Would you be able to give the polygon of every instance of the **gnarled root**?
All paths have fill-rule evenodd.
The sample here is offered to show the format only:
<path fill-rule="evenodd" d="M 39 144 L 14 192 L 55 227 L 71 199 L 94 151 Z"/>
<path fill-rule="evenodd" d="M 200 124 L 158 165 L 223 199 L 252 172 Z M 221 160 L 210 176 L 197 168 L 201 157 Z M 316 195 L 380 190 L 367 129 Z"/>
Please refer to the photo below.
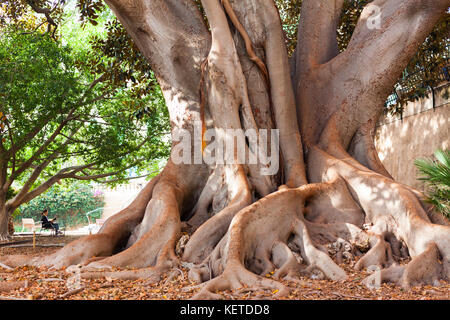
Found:
<path fill-rule="evenodd" d="M 402 266 L 395 263 L 388 268 L 379 270 L 362 281 L 368 288 L 378 288 L 382 283 L 389 282 L 399 285 L 406 289 L 408 289 L 416 285 L 428 284 L 431 285 L 439 285 L 439 279 L 447 277 L 443 273 L 444 269 L 442 263 L 439 251 L 435 243 L 431 241 L 423 253 L 417 256 L 410 262 L 406 266 Z"/>
<path fill-rule="evenodd" d="M 21 261 L 25 257 L 1 257 L 6 265 L 29 262 L 81 266 L 82 277 L 88 279 L 103 277 L 118 279 L 147 279 L 152 282 L 159 281 L 163 274 L 181 264 L 190 267 L 189 277 L 197 282 L 204 283 L 201 290 L 194 298 L 219 298 L 217 290 L 234 290 L 244 287 L 250 287 L 252 291 L 271 290 L 275 298 L 288 294 L 288 288 L 276 280 L 295 280 L 301 275 L 310 275 L 317 271 L 329 279 L 339 281 L 346 279 L 346 272 L 338 265 L 343 259 L 350 260 L 356 256 L 362 256 L 354 267 L 359 270 L 366 268 L 378 270 L 364 281 L 368 287 L 374 287 L 388 281 L 407 287 L 422 283 L 436 284 L 439 279 L 449 277 L 449 239 L 448 226 L 432 224 L 416 196 L 407 188 L 371 171 L 361 171 L 350 164 L 336 159 L 328 165 L 327 178 L 331 181 L 306 185 L 295 189 L 283 188 L 250 205 L 250 190 L 244 182 L 232 192 L 235 196 L 224 208 L 198 228 L 188 242 L 182 259 L 174 252 L 181 233 L 180 204 L 183 197 L 182 189 L 168 180 L 161 181 L 153 187 L 145 205 L 138 206 L 142 212 L 128 210 L 112 218 L 97 235 L 86 237 L 86 246 L 99 241 L 95 246 L 96 257 L 92 257 L 91 252 L 79 254 L 83 248 L 78 240 L 46 259 L 37 257 Z M 115 244 L 108 243 L 118 220 L 131 226 L 114 240 Z M 224 217 L 226 221 L 220 226 L 220 235 L 214 235 L 206 227 Z M 407 266 L 399 265 L 400 260 L 410 255 L 413 259 Z M 115 272 L 112 267 L 127 268 Z M 124 249 L 120 253 L 114 254 L 116 250 Z M 204 242 L 202 246 L 195 245 Z"/>
<path fill-rule="evenodd" d="M 395 182 L 384 176 L 362 167 L 351 158 L 340 155 L 342 159 L 338 159 L 315 147 L 310 154 L 310 161 L 314 161 L 314 167 L 317 173 L 316 179 L 344 179 L 354 199 L 364 211 L 366 224 L 371 225 L 368 233 L 371 237 L 370 244 L 371 248 L 358 262 L 354 267 L 359 270 L 373 266 L 381 268 L 393 266 L 385 270 L 381 270 L 367 279 L 367 283 L 373 282 L 377 276 L 381 282 L 385 279 L 393 279 L 404 287 L 408 287 L 421 283 L 432 283 L 441 278 L 448 278 L 450 262 L 450 229 L 445 223 L 439 224 L 433 224 L 420 201 L 420 197 L 408 187 Z M 395 263 L 409 254 L 413 259 L 405 269 L 405 273 L 401 273 L 402 268 Z M 398 275 L 402 274 L 401 281 Z"/>
<path fill-rule="evenodd" d="M 246 178 L 242 166 L 238 166 L 238 167 L 234 174 L 229 172 L 231 170 L 225 170 L 225 175 L 228 176 L 229 185 L 233 186 L 232 194 L 234 194 L 234 196 L 228 204 L 220 211 L 205 222 L 195 231 L 186 245 L 183 256 L 183 260 L 194 263 L 201 263 L 213 250 L 226 233 L 234 216 L 242 209 L 251 204 L 252 199 L 250 187 Z M 192 220 L 196 219 L 196 214 L 194 216 Z"/>
<path fill-rule="evenodd" d="M 211 280 L 204 285 L 200 291 L 192 299 L 222 299 L 221 295 L 213 293 L 217 291 L 234 290 L 244 287 L 250 287 L 252 291 L 263 290 L 271 290 L 275 297 L 286 296 L 289 292 L 288 288 L 279 282 L 259 276 L 247 270 L 241 265 L 238 264 L 231 267 L 231 266 L 220 276 Z"/>
<path fill-rule="evenodd" d="M 89 270 L 94 268 L 125 267 L 144 268 L 155 265 L 159 261 L 176 260 L 174 249 L 181 231 L 181 225 L 179 213 L 176 188 L 173 185 L 163 182 L 158 184 L 155 188 L 153 196 L 147 206 L 145 215 L 140 225 L 136 230 L 138 240 L 130 245 L 130 240 L 132 241 L 134 237 L 130 237 L 129 244 L 127 249 L 117 254 L 99 261 L 93 262 L 86 266 L 83 270 Z"/>
<path fill-rule="evenodd" d="M 383 268 L 390 266 L 393 262 L 392 252 L 390 244 L 384 240 L 383 236 L 378 236 L 378 240 L 374 246 L 356 263 L 355 268 L 357 270 L 361 270 L 370 266 L 379 266 Z"/>
<path fill-rule="evenodd" d="M 418 284 L 429 284 L 436 285 L 438 279 L 442 278 L 443 267 L 438 247 L 434 242 L 430 242 L 427 246 L 426 250 L 416 257 L 408 264 L 402 277 L 402 287 L 409 288 Z"/>
<path fill-rule="evenodd" d="M 304 223 L 300 220 L 298 220 L 295 232 L 296 232 L 296 236 L 293 241 L 297 246 L 301 248 L 301 252 L 306 261 L 312 268 L 316 268 L 320 270 L 328 279 L 337 281 L 338 280 L 345 280 L 347 277 L 345 271 L 338 266 L 328 255 L 328 254 L 320 250 L 315 247 L 306 227 Z"/>
<path fill-rule="evenodd" d="M 296 189 L 281 190 L 266 197 L 239 212 L 233 220 L 227 234 L 204 262 L 189 274 L 197 281 L 205 281 L 214 277 L 218 277 L 207 282 L 195 298 L 218 297 L 212 293 L 217 290 L 236 289 L 244 285 L 249 285 L 277 289 L 277 296 L 285 295 L 288 291 L 273 280 L 259 276 L 276 270 L 275 277 L 280 278 L 284 276 L 293 277 L 302 271 L 301 261 L 306 261 L 310 269 L 319 269 L 324 275 L 333 280 L 344 280 L 346 276 L 345 272 L 324 252 L 318 249 L 311 238 L 303 221 L 304 205 L 305 201 L 321 190 L 327 187 L 327 184 L 306 185 Z M 291 247 L 297 250 L 303 259 L 297 259 Z"/>

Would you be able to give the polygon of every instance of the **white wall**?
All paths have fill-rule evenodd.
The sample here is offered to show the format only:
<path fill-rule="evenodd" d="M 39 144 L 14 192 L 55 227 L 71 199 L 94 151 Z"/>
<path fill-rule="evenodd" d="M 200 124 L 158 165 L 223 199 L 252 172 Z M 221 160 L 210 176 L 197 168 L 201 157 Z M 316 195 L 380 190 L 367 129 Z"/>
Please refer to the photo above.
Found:
<path fill-rule="evenodd" d="M 418 158 L 426 158 L 431 157 L 437 149 L 450 149 L 450 99 L 444 95 L 445 90 L 450 90 L 449 84 L 435 90 L 435 108 L 433 108 L 433 101 L 431 95 L 427 98 L 414 102 L 409 102 L 405 109 L 403 120 L 396 117 L 387 116 L 380 119 L 376 132 L 375 145 L 378 151 L 380 159 L 390 173 L 396 180 L 423 191 L 423 182 L 417 180 L 419 175 L 413 161 Z"/>

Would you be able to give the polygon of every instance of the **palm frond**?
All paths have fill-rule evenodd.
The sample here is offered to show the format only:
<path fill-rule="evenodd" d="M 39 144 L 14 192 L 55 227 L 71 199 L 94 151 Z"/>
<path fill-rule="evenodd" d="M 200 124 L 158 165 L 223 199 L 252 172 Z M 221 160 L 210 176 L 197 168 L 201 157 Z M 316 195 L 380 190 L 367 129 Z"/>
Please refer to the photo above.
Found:
<path fill-rule="evenodd" d="M 415 164 L 423 176 L 418 179 L 438 184 L 444 186 L 450 187 L 450 150 L 437 150 L 434 155 L 437 160 L 429 159 L 416 159 Z"/>

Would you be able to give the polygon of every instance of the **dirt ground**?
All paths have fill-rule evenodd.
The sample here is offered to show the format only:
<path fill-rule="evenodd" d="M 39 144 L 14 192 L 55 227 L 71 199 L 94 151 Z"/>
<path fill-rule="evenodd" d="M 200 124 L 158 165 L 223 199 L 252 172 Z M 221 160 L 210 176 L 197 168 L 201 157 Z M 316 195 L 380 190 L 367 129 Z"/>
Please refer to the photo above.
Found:
<path fill-rule="evenodd" d="M 35 300 L 162 300 L 182 300 L 191 298 L 199 289 L 187 277 L 188 270 L 181 268 L 175 271 L 169 278 L 169 274 L 158 283 L 149 284 L 146 280 L 129 281 L 106 279 L 90 280 L 78 279 L 63 269 L 55 270 L 49 268 L 23 267 L 10 270 L 0 267 L 0 289 L 2 284 L 11 285 L 8 290 L 0 290 L 0 300 L 16 300 L 20 299 Z M 349 275 L 348 281 L 342 282 L 314 279 L 303 277 L 298 282 L 288 281 L 283 281 L 291 290 L 290 295 L 281 299 L 298 300 L 450 300 L 450 283 L 446 281 L 441 281 L 439 286 L 418 286 L 408 290 L 389 284 L 383 284 L 379 289 L 369 289 L 361 282 L 370 272 L 353 270 L 351 265 L 341 265 Z M 32 242 L 27 242 L 23 247 L 0 247 L 0 255 L 19 254 L 49 254 L 59 249 L 61 245 L 69 243 L 78 237 L 72 236 L 53 237 L 49 236 L 38 236 L 36 240 L 36 247 L 32 248 Z M 276 292 L 264 291 L 252 292 L 247 287 L 234 291 L 221 292 L 224 299 L 237 300 L 262 299 L 272 299 Z M 32 237 L 14 237 L 14 241 L 32 240 Z M 14 288 L 15 284 L 19 286 Z"/>

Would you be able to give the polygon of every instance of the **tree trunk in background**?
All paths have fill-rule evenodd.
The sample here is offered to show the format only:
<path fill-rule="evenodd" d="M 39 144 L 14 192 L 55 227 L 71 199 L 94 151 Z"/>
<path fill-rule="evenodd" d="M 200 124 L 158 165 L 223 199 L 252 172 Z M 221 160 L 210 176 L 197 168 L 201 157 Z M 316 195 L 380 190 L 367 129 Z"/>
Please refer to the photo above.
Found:
<path fill-rule="evenodd" d="M 9 237 L 9 225 L 8 220 L 9 222 L 9 216 L 6 210 L 5 206 L 0 206 L 0 241 L 5 240 L 7 240 Z"/>
<path fill-rule="evenodd" d="M 402 71 L 450 4 L 448 0 L 424 0 L 420 1 L 374 0 L 363 12 L 347 50 L 339 54 L 336 42 L 336 28 L 344 0 L 304 0 L 298 32 L 299 43 L 293 63 L 289 64 L 279 14 L 272 0 L 203 0 L 202 5 L 208 21 L 208 30 L 197 6 L 191 0 L 108 0 L 107 2 L 150 63 L 160 84 L 169 110 L 173 139 L 172 152 L 166 168 L 146 186 L 130 206 L 108 219 L 98 234 L 79 239 L 52 255 L 28 260 L 18 256 L 1 257 L 1 262 L 12 265 L 24 264 L 65 266 L 83 264 L 83 277 L 147 278 L 158 281 L 162 274 L 179 265 L 190 268 L 190 277 L 199 282 L 208 281 L 196 298 L 217 298 L 216 290 L 235 289 L 244 286 L 278 289 L 277 297 L 288 292 L 281 283 L 263 276 L 273 270 L 275 278 L 288 279 L 318 271 L 331 280 L 346 280 L 346 274 L 339 264 L 351 260 L 357 260 L 355 267 L 361 269 L 375 265 L 381 267 L 379 273 L 365 280 L 368 285 L 377 277 L 383 281 L 393 281 L 405 287 L 450 277 L 450 229 L 445 219 L 437 223 L 419 192 L 394 181 L 379 160 L 373 145 L 373 128 L 384 107 L 384 102 Z M 260 149 L 248 138 L 244 151 L 260 160 L 256 164 L 234 160 L 225 164 L 200 161 L 209 148 L 204 149 L 207 129 L 211 129 L 220 139 L 231 139 L 228 129 L 253 131 Z M 267 175 L 270 164 L 263 163 L 261 153 L 278 152 L 271 148 L 272 135 L 266 140 L 264 130 L 279 129 L 279 171 Z M 373 5 L 381 10 L 379 27 L 373 28 Z M 113 267 L 132 267 L 138 270 L 107 271 Z M 412 257 L 410 264 L 400 265 L 402 258 Z M 187 131 L 188 142 L 176 138 Z M 231 151 L 234 156 L 240 151 L 235 147 Z M 179 162 L 183 157 L 192 161 Z"/>

